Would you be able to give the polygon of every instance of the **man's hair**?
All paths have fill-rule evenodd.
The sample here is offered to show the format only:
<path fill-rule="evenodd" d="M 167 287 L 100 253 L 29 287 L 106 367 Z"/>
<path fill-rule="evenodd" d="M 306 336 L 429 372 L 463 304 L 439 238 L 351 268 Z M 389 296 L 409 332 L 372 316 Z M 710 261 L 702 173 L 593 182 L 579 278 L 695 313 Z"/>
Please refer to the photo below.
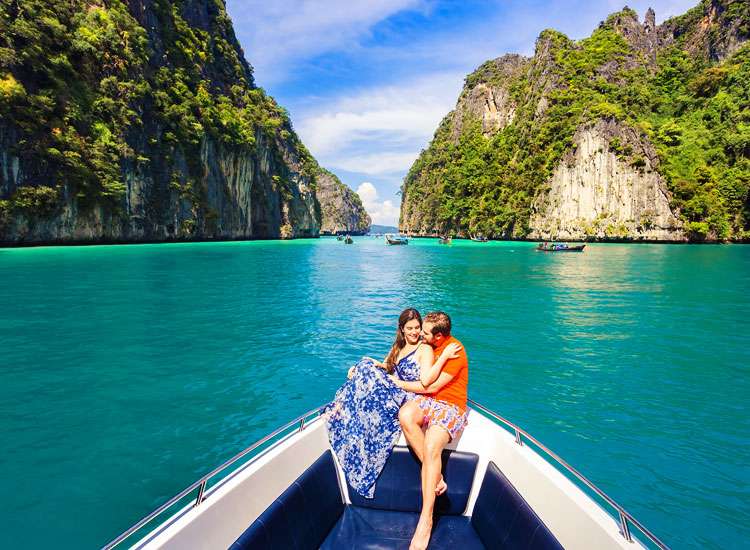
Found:
<path fill-rule="evenodd" d="M 429 322 L 432 326 L 432 335 L 441 334 L 446 337 L 450 336 L 451 330 L 451 320 L 448 314 L 441 311 L 429 312 L 424 318 L 424 322 Z"/>

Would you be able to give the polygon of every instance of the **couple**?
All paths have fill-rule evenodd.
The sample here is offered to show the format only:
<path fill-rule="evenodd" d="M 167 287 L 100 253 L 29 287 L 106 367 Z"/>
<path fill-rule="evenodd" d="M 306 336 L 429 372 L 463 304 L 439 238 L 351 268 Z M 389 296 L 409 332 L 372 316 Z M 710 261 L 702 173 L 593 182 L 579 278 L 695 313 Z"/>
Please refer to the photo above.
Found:
<path fill-rule="evenodd" d="M 375 483 L 402 431 L 409 445 L 422 463 L 422 510 L 410 549 L 426 549 L 430 537 L 435 498 L 446 490 L 447 486 L 441 475 L 441 456 L 443 448 L 464 429 L 467 419 L 466 407 L 468 380 L 468 360 L 460 342 L 451 336 L 451 319 L 445 312 L 434 312 L 426 315 L 423 322 L 418 311 L 410 308 L 403 311 L 399 317 L 396 339 L 383 363 L 366 356 L 350 369 L 348 382 L 337 391 L 333 402 L 326 407 L 325 415 L 331 444 L 351 486 L 365 498 L 374 498 Z"/>

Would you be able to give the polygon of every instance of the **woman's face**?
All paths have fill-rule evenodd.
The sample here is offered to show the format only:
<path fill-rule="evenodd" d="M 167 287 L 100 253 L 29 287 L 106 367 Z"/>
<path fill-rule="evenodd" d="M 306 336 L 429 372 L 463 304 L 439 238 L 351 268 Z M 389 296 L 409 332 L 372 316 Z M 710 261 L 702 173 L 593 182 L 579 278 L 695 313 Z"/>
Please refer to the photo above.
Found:
<path fill-rule="evenodd" d="M 419 341 L 421 329 L 421 323 L 416 319 L 412 319 L 405 324 L 402 330 L 407 343 L 411 344 L 415 344 Z"/>

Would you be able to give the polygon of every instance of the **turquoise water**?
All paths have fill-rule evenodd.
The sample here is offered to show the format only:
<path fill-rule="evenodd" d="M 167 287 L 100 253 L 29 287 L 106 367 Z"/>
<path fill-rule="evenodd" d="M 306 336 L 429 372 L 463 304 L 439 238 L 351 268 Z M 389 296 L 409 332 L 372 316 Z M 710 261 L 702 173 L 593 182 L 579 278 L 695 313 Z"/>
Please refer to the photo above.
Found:
<path fill-rule="evenodd" d="M 471 368 L 470 395 L 521 425 L 575 466 L 674 548 L 732 548 L 744 546 L 750 535 L 750 476 L 748 467 L 750 372 L 750 246 L 589 245 L 583 254 L 537 254 L 530 243 L 476 243 L 461 241 L 444 247 L 431 240 L 414 240 L 406 247 L 386 247 L 381 240 L 358 238 L 352 247 L 330 239 L 283 242 L 245 242 L 0 250 L 0 426 L 4 493 L 0 513 L 0 548 L 88 548 L 103 544 L 204 473 L 282 423 L 328 400 L 360 355 L 384 355 L 392 338 L 396 316 L 406 306 L 451 312 L 456 334 L 468 348 Z"/>

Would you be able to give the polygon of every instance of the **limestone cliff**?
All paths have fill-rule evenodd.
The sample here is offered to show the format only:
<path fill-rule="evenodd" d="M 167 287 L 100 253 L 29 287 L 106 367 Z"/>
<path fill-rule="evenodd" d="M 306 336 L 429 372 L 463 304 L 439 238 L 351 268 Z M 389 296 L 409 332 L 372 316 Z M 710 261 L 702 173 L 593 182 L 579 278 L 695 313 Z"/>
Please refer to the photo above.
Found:
<path fill-rule="evenodd" d="M 654 240 L 744 240 L 750 237 L 750 138 L 745 122 L 750 111 L 750 4 L 736 0 L 705 0 L 684 15 L 656 25 L 654 12 L 650 8 L 641 24 L 636 13 L 627 8 L 608 17 L 588 38 L 576 42 L 551 29 L 541 32 L 532 58 L 508 55 L 486 62 L 467 77 L 455 109 L 442 120 L 429 147 L 422 152 L 403 182 L 400 230 L 420 234 L 449 233 L 460 235 L 481 234 L 497 238 Z"/>
<path fill-rule="evenodd" d="M 371 219 L 366 211 L 358 194 L 343 183 L 334 174 L 322 168 L 317 178 L 317 196 L 320 203 L 322 217 L 321 234 L 341 234 L 362 235 L 367 232 L 371 224 Z"/>
<path fill-rule="evenodd" d="M 671 210 L 666 186 L 656 169 L 658 158 L 652 148 L 646 144 L 630 129 L 613 122 L 599 121 L 593 125 L 580 128 L 574 137 L 572 148 L 556 169 L 546 189 L 540 193 L 532 211 L 529 238 L 546 240 L 557 239 L 571 240 L 621 238 L 667 241 L 684 240 L 682 225 Z M 643 162 L 637 169 L 629 162 L 632 156 L 624 158 L 613 150 L 621 151 L 626 147 L 643 149 L 639 152 Z"/>
<path fill-rule="evenodd" d="M 477 134 L 488 140 L 514 122 L 520 99 L 514 93 L 513 84 L 526 73 L 529 65 L 528 59 L 518 55 L 507 55 L 500 58 L 486 62 L 467 78 L 454 110 L 444 117 L 428 150 L 424 151 L 411 169 L 402 186 L 401 213 L 399 227 L 401 231 L 411 234 L 432 235 L 453 232 L 460 234 L 468 233 L 467 228 L 456 227 L 441 214 L 441 195 L 447 192 L 445 179 L 440 166 L 430 166 L 434 156 L 435 164 L 445 167 L 445 163 L 437 159 L 443 156 L 453 157 L 453 151 L 466 145 L 467 137 L 476 139 Z M 461 194 L 469 194 L 471 190 L 467 189 Z"/>
<path fill-rule="evenodd" d="M 464 89 L 457 103 L 456 109 L 449 115 L 452 128 L 451 133 L 454 141 L 458 140 L 466 124 L 470 124 L 476 120 L 481 121 L 481 130 L 484 136 L 492 135 L 509 125 L 513 120 L 517 106 L 511 95 L 508 83 L 522 75 L 528 61 L 523 57 L 518 55 L 507 55 L 500 58 L 487 62 L 473 73 L 471 80 Z"/>
<path fill-rule="evenodd" d="M 207 239 L 291 238 L 318 235 L 321 219 L 315 192 L 318 165 L 295 134 L 285 111 L 255 85 L 251 69 L 236 39 L 222 0 L 136 0 L 88 1 L 31 0 L 4 4 L 0 8 L 0 243 L 124 242 Z"/>
<path fill-rule="evenodd" d="M 708 61 L 720 62 L 725 60 L 740 49 L 750 39 L 750 7 L 745 0 L 703 0 L 699 5 L 680 16 L 667 21 L 657 29 L 659 45 L 662 49 L 677 43 L 692 56 Z"/>

